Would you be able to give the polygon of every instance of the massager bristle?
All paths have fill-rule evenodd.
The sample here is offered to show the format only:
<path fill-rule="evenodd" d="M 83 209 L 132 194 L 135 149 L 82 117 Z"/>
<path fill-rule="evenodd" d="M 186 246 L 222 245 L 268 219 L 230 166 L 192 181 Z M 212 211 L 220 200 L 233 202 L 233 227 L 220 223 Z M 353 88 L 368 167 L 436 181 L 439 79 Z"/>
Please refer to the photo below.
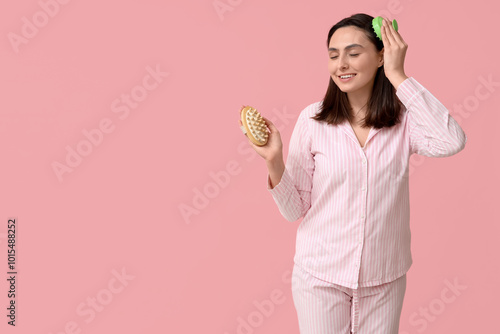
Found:
<path fill-rule="evenodd" d="M 250 106 L 243 106 L 240 111 L 242 124 L 241 128 L 244 134 L 247 134 L 248 137 L 255 145 L 262 146 L 266 144 L 268 140 L 268 134 L 265 122 L 260 113 L 254 108 Z"/>

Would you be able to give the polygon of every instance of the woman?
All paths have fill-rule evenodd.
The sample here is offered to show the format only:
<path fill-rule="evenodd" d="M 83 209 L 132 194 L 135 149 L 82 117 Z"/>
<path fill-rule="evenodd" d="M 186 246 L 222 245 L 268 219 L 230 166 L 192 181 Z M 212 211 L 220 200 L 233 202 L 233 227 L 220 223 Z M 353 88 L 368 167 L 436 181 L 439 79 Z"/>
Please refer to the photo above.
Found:
<path fill-rule="evenodd" d="M 385 17 L 381 31 L 382 41 L 374 34 L 371 15 L 355 14 L 338 22 L 329 31 L 327 42 L 328 53 L 329 85 L 324 100 L 308 105 L 300 114 L 291 137 L 286 166 L 283 161 L 282 142 L 279 132 L 273 123 L 264 117 L 270 132 L 268 142 L 264 147 L 250 144 L 266 162 L 269 172 L 267 176 L 268 188 L 283 216 L 291 222 L 304 217 L 298 228 L 292 280 L 292 292 L 301 334 L 329 334 L 334 333 L 397 334 L 406 286 L 406 274 L 412 264 L 409 201 L 409 157 L 414 153 L 430 157 L 446 157 L 456 154 L 465 147 L 466 135 L 444 106 L 425 88 L 412 77 L 406 77 L 404 70 L 404 61 L 407 45 Z M 342 79 L 351 73 L 351 78 Z"/>

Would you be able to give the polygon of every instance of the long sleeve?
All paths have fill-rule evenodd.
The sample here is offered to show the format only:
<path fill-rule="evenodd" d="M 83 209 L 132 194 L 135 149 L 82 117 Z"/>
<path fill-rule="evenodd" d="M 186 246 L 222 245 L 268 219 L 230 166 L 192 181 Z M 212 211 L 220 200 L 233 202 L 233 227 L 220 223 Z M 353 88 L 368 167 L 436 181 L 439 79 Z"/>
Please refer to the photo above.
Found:
<path fill-rule="evenodd" d="M 416 153 L 420 155 L 431 157 L 445 157 L 453 155 L 464 149 L 467 139 L 467 137 L 463 130 L 449 112 L 445 106 L 424 87 L 412 77 L 409 77 L 399 85 L 396 93 L 398 97 L 405 106 L 408 112 L 409 131 L 411 154 Z"/>
<path fill-rule="evenodd" d="M 311 205 L 310 204 L 313 175 L 315 164 L 314 158 L 311 152 L 311 136 L 308 130 L 307 107 L 300 114 L 290 139 L 289 150 L 284 172 L 280 182 L 271 189 L 270 177 L 267 173 L 267 188 L 273 197 L 280 211 L 284 218 L 291 222 L 295 221 L 306 214 Z"/>

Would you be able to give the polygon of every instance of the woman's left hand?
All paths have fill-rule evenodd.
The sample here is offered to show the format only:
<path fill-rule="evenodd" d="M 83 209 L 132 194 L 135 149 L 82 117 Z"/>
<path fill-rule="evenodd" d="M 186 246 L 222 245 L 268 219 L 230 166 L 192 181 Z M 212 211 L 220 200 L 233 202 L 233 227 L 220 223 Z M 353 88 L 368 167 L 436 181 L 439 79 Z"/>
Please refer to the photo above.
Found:
<path fill-rule="evenodd" d="M 383 23 L 381 30 L 382 39 L 384 46 L 384 70 L 386 76 L 391 82 L 400 80 L 407 77 L 404 72 L 404 60 L 408 46 L 403 39 L 400 34 L 396 31 L 392 25 L 392 23 L 385 18 L 383 18 Z"/>

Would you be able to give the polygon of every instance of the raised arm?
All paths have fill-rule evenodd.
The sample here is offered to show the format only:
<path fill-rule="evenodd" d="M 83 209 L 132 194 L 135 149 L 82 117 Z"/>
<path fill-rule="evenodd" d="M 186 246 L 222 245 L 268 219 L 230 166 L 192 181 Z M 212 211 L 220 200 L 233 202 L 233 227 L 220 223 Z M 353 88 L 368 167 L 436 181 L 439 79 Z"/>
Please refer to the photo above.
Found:
<path fill-rule="evenodd" d="M 416 153 L 420 155 L 431 157 L 445 157 L 453 155 L 464 149 L 467 139 L 467 137 L 463 130 L 456 121 L 449 113 L 448 109 L 424 87 L 412 77 L 409 77 L 400 84 L 396 92 L 397 96 L 406 107 L 408 114 L 408 118 L 410 138 L 411 154 Z"/>

